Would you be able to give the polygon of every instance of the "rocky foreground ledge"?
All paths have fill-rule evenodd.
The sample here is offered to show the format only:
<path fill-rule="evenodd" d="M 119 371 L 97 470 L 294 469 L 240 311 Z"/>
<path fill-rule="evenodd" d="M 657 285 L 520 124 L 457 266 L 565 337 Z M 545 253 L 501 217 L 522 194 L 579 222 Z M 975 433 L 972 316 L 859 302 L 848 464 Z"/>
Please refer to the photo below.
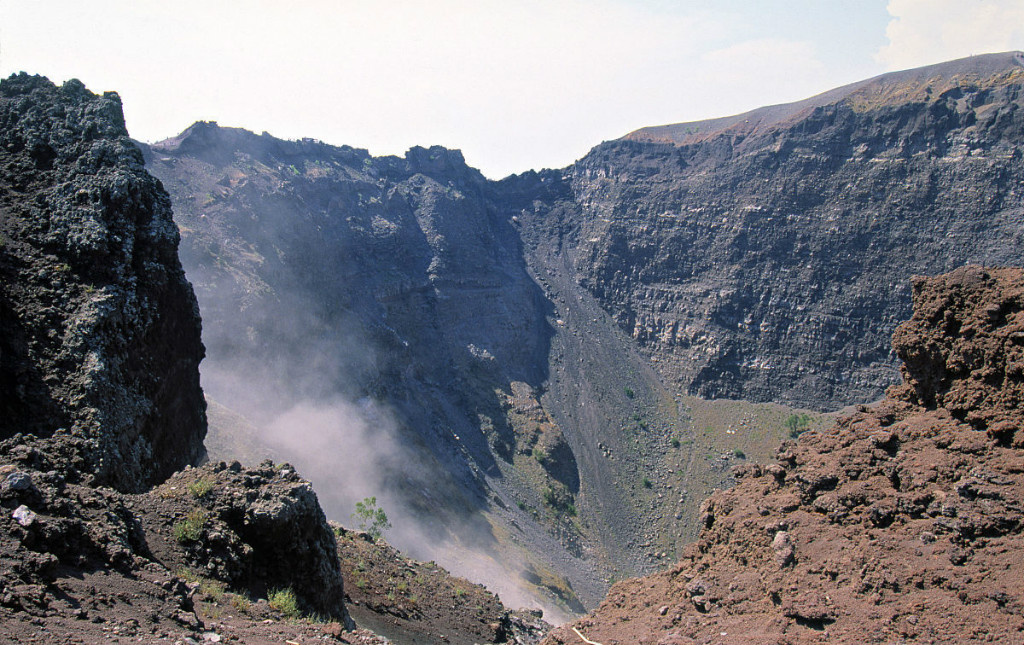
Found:
<path fill-rule="evenodd" d="M 548 645 L 581 643 L 583 637 L 602 644 L 691 645 L 695 644 L 926 643 L 1024 642 L 1024 535 L 1024 270 L 966 267 L 936 278 L 915 280 L 913 318 L 894 333 L 894 346 L 904 363 L 903 384 L 890 388 L 886 400 L 842 418 L 832 430 L 807 433 L 780 448 L 774 465 L 739 467 L 736 488 L 715 494 L 705 504 L 700 537 L 671 571 L 618 583 L 594 613 L 549 635 Z"/>

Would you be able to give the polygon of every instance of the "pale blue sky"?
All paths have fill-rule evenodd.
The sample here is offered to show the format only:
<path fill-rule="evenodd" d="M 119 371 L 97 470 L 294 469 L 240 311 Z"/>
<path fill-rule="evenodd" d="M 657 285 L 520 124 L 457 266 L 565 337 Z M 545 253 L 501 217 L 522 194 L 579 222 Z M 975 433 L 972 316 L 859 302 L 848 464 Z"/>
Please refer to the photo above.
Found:
<path fill-rule="evenodd" d="M 722 116 L 768 104 L 790 101 L 880 73 L 986 52 L 1024 49 L 1024 0 L 431 0 L 311 0 L 289 3 L 274 0 L 0 0 L 0 75 L 23 70 L 48 76 L 57 83 L 76 76 L 95 92 L 114 90 L 121 94 L 130 132 L 148 142 L 172 136 L 198 119 L 210 120 L 289 138 L 310 137 L 369 149 L 373 154 L 402 154 L 409 146 L 438 144 L 462 149 L 468 161 L 492 178 L 533 168 L 566 166 L 598 143 L 644 126 Z"/>

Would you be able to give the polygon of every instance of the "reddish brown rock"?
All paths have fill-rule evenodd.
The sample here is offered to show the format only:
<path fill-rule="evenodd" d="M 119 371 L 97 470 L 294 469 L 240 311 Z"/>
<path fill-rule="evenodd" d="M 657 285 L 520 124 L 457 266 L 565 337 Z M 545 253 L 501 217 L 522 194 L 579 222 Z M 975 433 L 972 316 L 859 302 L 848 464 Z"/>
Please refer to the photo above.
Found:
<path fill-rule="evenodd" d="M 903 385 L 892 388 L 886 401 L 842 418 L 831 431 L 807 433 L 780 448 L 778 465 L 742 467 L 736 488 L 713 495 L 706 504 L 705 529 L 674 569 L 645 578 L 620 582 L 593 614 L 550 635 L 547 644 L 582 642 L 571 628 L 602 644 L 629 643 L 888 643 L 905 641 L 939 643 L 1024 642 L 1024 595 L 1020 583 L 1024 560 L 1024 538 L 1021 533 L 1024 484 L 1019 400 L 1024 377 L 1018 366 L 1024 353 L 1024 270 L 967 267 L 939 277 L 914 281 L 914 317 L 895 332 L 894 346 L 905 363 Z"/>

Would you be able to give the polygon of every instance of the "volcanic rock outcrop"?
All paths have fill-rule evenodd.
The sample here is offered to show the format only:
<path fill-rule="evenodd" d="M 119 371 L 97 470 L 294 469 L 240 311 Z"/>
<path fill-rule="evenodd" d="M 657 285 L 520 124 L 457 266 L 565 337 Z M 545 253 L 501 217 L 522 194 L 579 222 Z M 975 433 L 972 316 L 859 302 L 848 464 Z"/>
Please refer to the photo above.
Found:
<path fill-rule="evenodd" d="M 1024 636 L 1024 597 L 1018 580 L 1024 563 L 1024 413 L 1020 407 L 1024 388 L 1024 270 L 969 267 L 935 278 L 914 280 L 914 317 L 895 332 L 893 345 L 904 364 L 904 384 L 892 387 L 886 400 L 845 417 L 829 432 L 809 432 L 779 448 L 777 463 L 739 467 L 737 487 L 714 495 L 705 503 L 700 536 L 673 570 L 616 584 L 601 607 L 588 617 L 549 636 L 550 645 L 581 642 L 572 629 L 604 645 L 620 643 L 662 644 L 879 643 L 910 641 L 941 643 L 1019 642 Z"/>
<path fill-rule="evenodd" d="M 58 88 L 45 79 L 22 74 L 0 82 L 0 298 L 0 619 L 0 634 L 11 642 L 98 642 L 120 637 L 170 641 L 197 636 L 208 618 L 194 602 L 198 588 L 237 595 L 237 611 L 280 617 L 267 596 L 287 592 L 297 610 L 346 621 L 342 582 L 334 537 L 310 485 L 286 465 L 244 469 L 237 463 L 191 467 L 204 456 L 205 406 L 197 368 L 203 353 L 196 300 L 177 257 L 178 235 L 167 194 L 144 169 L 141 154 L 127 136 L 117 95 L 95 96 L 74 80 Z M 262 629 L 261 638 L 276 630 L 250 619 L 239 630 Z"/>
<path fill-rule="evenodd" d="M 204 355 L 196 300 L 177 257 L 178 236 L 167 195 L 144 169 L 141 155 L 126 133 L 119 99 L 113 92 L 97 97 L 73 80 L 58 88 L 45 79 L 21 74 L 0 84 L 0 329 L 0 438 L 10 445 L 40 440 L 93 482 L 126 491 L 140 491 L 202 458 L 206 419 L 197 366 Z"/>

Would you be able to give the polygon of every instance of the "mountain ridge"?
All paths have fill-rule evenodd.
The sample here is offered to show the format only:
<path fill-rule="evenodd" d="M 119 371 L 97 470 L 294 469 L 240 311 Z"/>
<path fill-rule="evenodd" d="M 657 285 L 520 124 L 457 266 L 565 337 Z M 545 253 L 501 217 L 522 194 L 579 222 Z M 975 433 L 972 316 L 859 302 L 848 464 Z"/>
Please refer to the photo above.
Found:
<path fill-rule="evenodd" d="M 754 133 L 760 128 L 769 128 L 791 119 L 797 119 L 814 109 L 842 102 L 863 106 L 883 104 L 887 101 L 921 99 L 944 92 L 954 85 L 964 84 L 983 79 L 993 83 L 1011 82 L 1024 73 L 1024 52 L 1014 51 L 974 56 L 901 71 L 891 72 L 829 90 L 804 100 L 762 107 L 731 116 L 640 128 L 624 135 L 621 139 L 650 142 L 671 143 L 678 145 L 692 144 L 727 131 L 744 136 Z"/>

